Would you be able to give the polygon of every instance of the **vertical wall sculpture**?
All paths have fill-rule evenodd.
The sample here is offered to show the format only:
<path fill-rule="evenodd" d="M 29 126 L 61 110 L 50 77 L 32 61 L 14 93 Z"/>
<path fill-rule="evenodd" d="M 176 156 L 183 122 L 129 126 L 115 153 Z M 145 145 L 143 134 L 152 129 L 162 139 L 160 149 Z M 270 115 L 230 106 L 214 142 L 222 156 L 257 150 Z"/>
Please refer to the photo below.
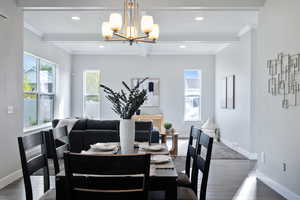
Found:
<path fill-rule="evenodd" d="M 299 78 L 300 72 L 300 54 L 292 55 L 286 55 L 280 52 L 276 59 L 267 61 L 268 74 L 270 75 L 268 82 L 268 92 L 274 96 L 281 95 L 283 96 L 282 105 L 283 108 L 287 109 L 292 106 L 296 106 L 299 104 L 300 84 Z"/>

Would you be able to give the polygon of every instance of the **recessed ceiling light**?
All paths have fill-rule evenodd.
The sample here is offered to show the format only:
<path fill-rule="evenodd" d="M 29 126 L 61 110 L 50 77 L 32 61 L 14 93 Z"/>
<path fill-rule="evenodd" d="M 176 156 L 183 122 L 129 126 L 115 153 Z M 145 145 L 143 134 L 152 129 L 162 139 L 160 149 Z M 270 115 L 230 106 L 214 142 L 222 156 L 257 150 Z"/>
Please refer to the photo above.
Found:
<path fill-rule="evenodd" d="M 204 17 L 196 17 L 195 20 L 198 21 L 203 21 L 204 19 Z"/>
<path fill-rule="evenodd" d="M 187 47 L 184 45 L 180 45 L 179 48 L 183 48 L 182 49 Z"/>
<path fill-rule="evenodd" d="M 76 21 L 79 21 L 80 19 L 80 17 L 78 16 L 73 16 L 72 19 Z"/>
<path fill-rule="evenodd" d="M 103 45 L 99 45 L 99 48 L 104 48 L 104 46 Z"/>

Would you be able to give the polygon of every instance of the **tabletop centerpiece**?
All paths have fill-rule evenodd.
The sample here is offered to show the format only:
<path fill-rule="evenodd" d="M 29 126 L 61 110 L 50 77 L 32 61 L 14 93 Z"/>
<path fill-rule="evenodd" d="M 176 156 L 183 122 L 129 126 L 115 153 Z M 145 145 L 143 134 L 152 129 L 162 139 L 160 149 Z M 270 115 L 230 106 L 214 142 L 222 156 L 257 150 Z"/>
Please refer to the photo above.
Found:
<path fill-rule="evenodd" d="M 122 153 L 133 153 L 134 149 L 135 131 L 135 121 L 131 118 L 136 112 L 143 104 L 147 98 L 147 91 L 144 89 L 139 89 L 141 84 L 149 78 L 144 78 L 146 79 L 138 80 L 136 85 L 131 88 L 123 80 L 122 83 L 126 90 L 126 92 L 122 89 L 117 92 L 114 91 L 110 88 L 102 84 L 100 86 L 106 94 L 106 98 L 112 103 L 112 109 L 120 118 L 120 141 L 121 149 Z"/>

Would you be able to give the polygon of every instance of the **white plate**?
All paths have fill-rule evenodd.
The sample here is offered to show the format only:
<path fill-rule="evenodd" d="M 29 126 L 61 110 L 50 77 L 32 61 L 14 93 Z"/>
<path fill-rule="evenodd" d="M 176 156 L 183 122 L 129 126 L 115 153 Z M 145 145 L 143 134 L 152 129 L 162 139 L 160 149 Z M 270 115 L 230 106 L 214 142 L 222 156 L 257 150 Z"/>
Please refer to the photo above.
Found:
<path fill-rule="evenodd" d="M 117 144 L 107 143 L 97 143 L 93 145 L 90 145 L 92 149 L 94 149 L 102 151 L 112 151 L 116 149 L 117 148 Z"/>
<path fill-rule="evenodd" d="M 165 146 L 163 146 L 160 144 L 154 144 L 150 145 L 146 144 L 147 145 L 141 145 L 140 147 L 143 149 L 147 151 L 161 151 L 165 149 Z"/>
<path fill-rule="evenodd" d="M 152 155 L 151 158 L 151 162 L 155 164 L 161 164 L 170 162 L 171 159 L 170 156 L 162 155 Z"/>

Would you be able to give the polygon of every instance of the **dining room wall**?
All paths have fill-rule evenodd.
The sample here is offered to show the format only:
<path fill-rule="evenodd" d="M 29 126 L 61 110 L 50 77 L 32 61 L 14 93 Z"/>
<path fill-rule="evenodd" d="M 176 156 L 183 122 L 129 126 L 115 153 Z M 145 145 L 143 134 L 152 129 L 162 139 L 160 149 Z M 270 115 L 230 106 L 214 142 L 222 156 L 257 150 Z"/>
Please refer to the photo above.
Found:
<path fill-rule="evenodd" d="M 251 72 L 253 63 L 254 63 L 253 50 L 256 37 L 256 33 L 255 29 L 249 29 L 247 32 L 240 36 L 240 40 L 233 43 L 216 55 L 215 92 L 216 90 L 215 99 L 215 109 L 216 123 L 220 131 L 221 140 L 226 144 L 248 157 L 254 160 L 255 156 L 255 150 L 253 146 L 254 140 L 253 133 L 251 130 L 251 94 L 252 76 Z M 223 94 L 224 82 L 222 81 L 225 77 L 229 77 L 231 75 L 235 76 L 235 109 L 225 109 L 220 105 L 223 98 Z"/>
<path fill-rule="evenodd" d="M 120 89 L 123 81 L 130 83 L 131 78 L 142 77 L 151 77 L 160 79 L 160 107 L 156 108 L 143 108 L 141 113 L 147 113 L 152 114 L 163 113 L 166 121 L 173 123 L 175 129 L 181 133 L 181 136 L 187 136 L 191 125 L 200 126 L 204 120 L 214 117 L 214 56 L 183 56 L 179 55 L 173 56 L 168 55 L 142 56 L 121 56 L 117 55 L 113 56 L 87 55 L 74 55 L 72 61 L 72 115 L 81 117 L 83 108 L 83 95 L 82 91 L 83 83 L 83 74 L 84 70 L 101 70 L 101 83 L 113 88 L 114 89 Z M 201 122 L 184 122 L 184 78 L 183 74 L 185 69 L 198 69 L 202 71 L 202 100 L 201 104 L 202 108 L 202 118 Z M 111 109 L 111 104 L 105 98 L 101 90 L 101 119 L 118 119 Z"/>
<path fill-rule="evenodd" d="M 10 183 L 21 176 L 20 163 L 17 142 L 17 136 L 22 134 L 23 126 L 23 101 L 22 84 L 23 70 L 22 66 L 23 44 L 23 14 L 20 8 L 17 8 L 15 0 L 6 0 L 4 1 L 0 1 L 0 13 L 5 15 L 9 18 L 6 20 L 0 19 L 0 76 L 0 138 L 0 188 L 1 188 Z M 11 107 L 13 112 L 8 113 L 8 107 Z"/>
<path fill-rule="evenodd" d="M 300 4 L 300 0 L 267 0 L 265 6 L 259 13 L 258 34 L 258 64 L 254 65 L 253 72 L 253 132 L 256 136 L 256 147 L 261 156 L 258 162 L 258 170 L 261 174 L 264 180 L 272 184 L 280 192 L 285 195 L 287 199 L 291 199 L 296 200 L 300 199 L 300 162 L 299 149 L 300 137 L 299 133 L 300 125 L 299 121 L 300 111 L 300 106 L 292 107 L 288 109 L 283 109 L 281 103 L 283 96 L 273 96 L 268 93 L 268 85 L 267 60 L 276 58 L 277 54 L 281 52 L 288 54 L 300 54 L 300 37 L 299 39 L 300 25 L 299 16 Z M 286 166 L 286 170 L 284 170 L 284 163 Z"/>

